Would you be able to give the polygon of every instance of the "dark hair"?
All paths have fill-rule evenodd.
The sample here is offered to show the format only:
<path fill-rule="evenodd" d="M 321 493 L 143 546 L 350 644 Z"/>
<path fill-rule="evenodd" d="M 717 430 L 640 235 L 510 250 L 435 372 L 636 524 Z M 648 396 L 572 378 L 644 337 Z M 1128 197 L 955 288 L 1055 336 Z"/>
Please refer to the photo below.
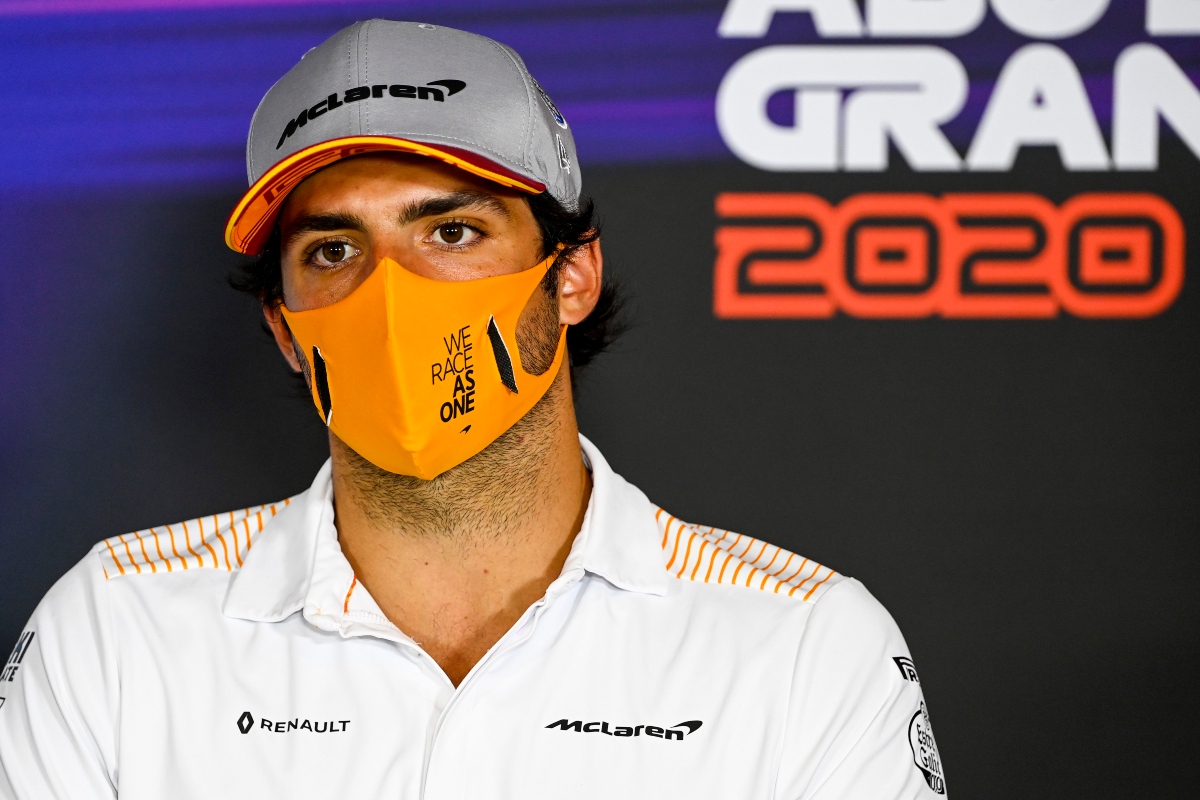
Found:
<path fill-rule="evenodd" d="M 595 203 L 589 198 L 582 199 L 577 210 L 569 210 L 546 192 L 526 198 L 541 232 L 543 257 L 548 257 L 561 246 L 562 250 L 541 285 L 552 296 L 556 293 L 561 263 L 580 248 L 598 239 L 600 235 L 600 224 L 595 215 Z M 612 344 L 625 328 L 622 313 L 624 300 L 619 283 L 607 277 L 602 285 L 599 299 L 593 311 L 581 322 L 568 328 L 566 344 L 571 367 L 581 368 L 589 364 Z M 277 222 L 261 254 L 243 265 L 230 277 L 229 282 L 234 289 L 253 295 L 265 306 L 274 307 L 282 303 L 282 281 L 280 232 Z"/>

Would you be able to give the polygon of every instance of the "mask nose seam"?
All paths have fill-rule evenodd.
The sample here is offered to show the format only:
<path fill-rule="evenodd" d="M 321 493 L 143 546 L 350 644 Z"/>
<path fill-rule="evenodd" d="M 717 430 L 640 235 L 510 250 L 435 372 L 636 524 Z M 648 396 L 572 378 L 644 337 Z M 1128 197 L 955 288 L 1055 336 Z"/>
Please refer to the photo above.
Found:
<path fill-rule="evenodd" d="M 394 305 L 395 301 L 394 294 L 392 287 L 394 276 L 387 263 L 387 259 L 383 259 L 377 265 L 376 269 L 380 269 L 385 270 L 384 276 L 384 290 L 386 317 L 386 337 L 389 342 L 394 341 L 395 331 L 395 309 Z"/>

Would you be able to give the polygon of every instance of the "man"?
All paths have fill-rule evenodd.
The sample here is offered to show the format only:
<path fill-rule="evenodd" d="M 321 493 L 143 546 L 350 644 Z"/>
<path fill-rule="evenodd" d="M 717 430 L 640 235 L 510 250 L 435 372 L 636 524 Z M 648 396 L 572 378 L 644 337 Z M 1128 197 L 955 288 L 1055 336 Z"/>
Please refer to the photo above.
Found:
<path fill-rule="evenodd" d="M 0 689 L 0 796 L 12 798 L 514 797 L 917 798 L 946 792 L 917 676 L 902 638 L 886 611 L 854 580 L 760 540 L 678 521 L 620 478 L 576 428 L 570 373 L 602 342 L 607 303 L 600 245 L 582 187 L 570 127 L 513 51 L 487 39 L 442 27 L 375 20 L 347 28 L 307 54 L 263 99 L 251 125 L 247 150 L 251 187 L 230 218 L 226 239 L 235 250 L 260 256 L 246 274 L 283 356 L 304 378 L 328 431 L 332 457 L 306 492 L 279 503 L 164 526 L 104 540 L 45 597 L 9 660 Z"/>

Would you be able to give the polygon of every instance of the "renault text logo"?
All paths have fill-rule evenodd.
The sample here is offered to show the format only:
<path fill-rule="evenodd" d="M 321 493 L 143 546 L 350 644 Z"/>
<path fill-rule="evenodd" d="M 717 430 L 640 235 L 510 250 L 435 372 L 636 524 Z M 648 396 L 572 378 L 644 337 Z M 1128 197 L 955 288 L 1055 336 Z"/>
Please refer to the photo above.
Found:
<path fill-rule="evenodd" d="M 276 733 L 300 732 L 323 733 L 338 733 L 347 731 L 350 720 L 343 720 L 315 721 L 296 717 L 290 720 L 273 721 L 264 717 L 259 720 L 258 729 Z M 250 711 L 244 711 L 238 719 L 237 724 L 239 731 L 243 734 L 247 734 L 255 729 L 255 718 Z"/>
<path fill-rule="evenodd" d="M 642 735 L 669 740 L 683 740 L 685 736 L 696 732 L 703 725 L 702 721 L 696 720 L 685 721 L 669 727 L 648 725 L 624 726 L 612 726 L 606 721 L 583 722 L 582 720 L 570 721 L 565 718 L 549 724 L 545 728 L 584 733 L 598 733 L 619 737 L 637 737 Z"/>

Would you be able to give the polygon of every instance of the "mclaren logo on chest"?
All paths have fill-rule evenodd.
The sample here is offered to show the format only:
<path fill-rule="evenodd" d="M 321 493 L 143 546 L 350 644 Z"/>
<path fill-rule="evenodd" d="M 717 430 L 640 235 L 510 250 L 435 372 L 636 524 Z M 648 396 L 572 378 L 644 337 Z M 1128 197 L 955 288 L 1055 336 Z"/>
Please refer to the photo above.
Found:
<path fill-rule="evenodd" d="M 431 80 L 424 86 L 416 86 L 403 84 L 381 84 L 357 87 L 346 90 L 340 97 L 336 92 L 304 109 L 295 118 L 290 119 L 282 132 L 276 150 L 300 128 L 316 118 L 345 105 L 369 99 L 391 98 L 425 100 L 445 103 L 446 96 L 453 96 L 467 87 L 464 81 L 453 79 Z"/>
<path fill-rule="evenodd" d="M 585 722 L 581 720 L 571 721 L 565 718 L 549 724 L 545 728 L 580 733 L 597 733 L 619 737 L 636 737 L 644 735 L 655 738 L 681 741 L 688 735 L 695 733 L 703 725 L 702 721 L 696 720 L 685 721 L 672 726 L 658 726 L 641 724 L 632 726 L 611 725 L 606 721 L 595 721 Z"/>

